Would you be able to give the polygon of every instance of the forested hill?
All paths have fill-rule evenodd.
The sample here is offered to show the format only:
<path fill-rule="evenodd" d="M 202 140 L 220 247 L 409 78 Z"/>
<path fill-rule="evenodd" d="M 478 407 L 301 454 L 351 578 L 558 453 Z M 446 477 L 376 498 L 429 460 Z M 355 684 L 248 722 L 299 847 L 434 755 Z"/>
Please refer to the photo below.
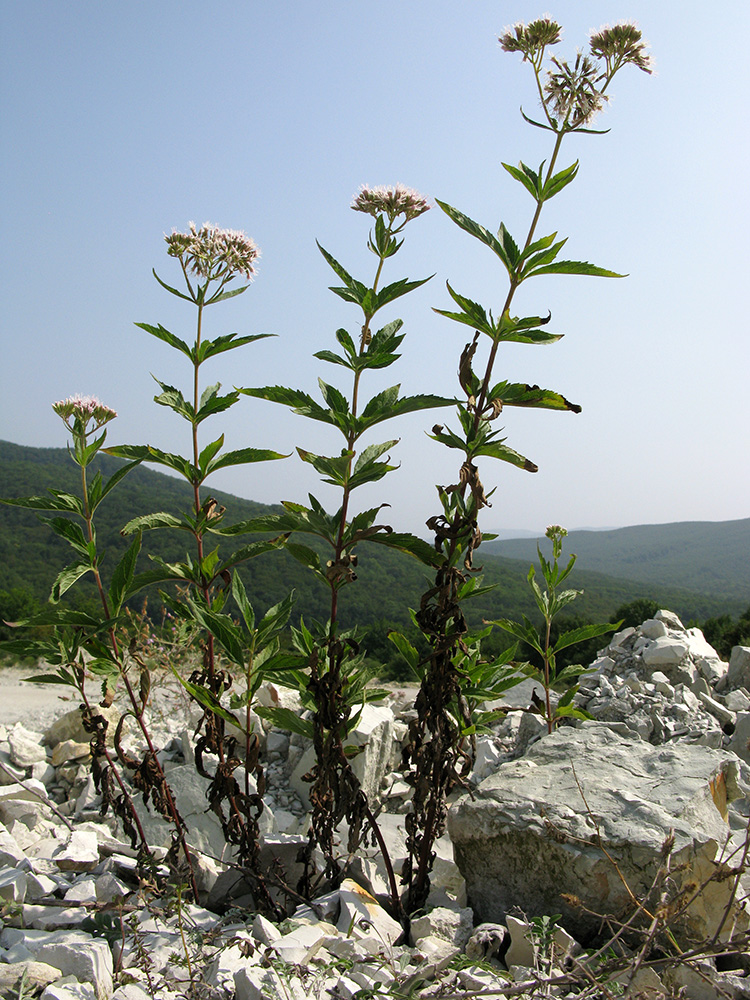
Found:
<path fill-rule="evenodd" d="M 579 561 L 570 584 L 585 591 L 574 611 L 593 620 L 610 620 L 619 605 L 641 598 L 650 598 L 680 614 L 686 620 L 700 620 L 723 613 L 738 614 L 748 604 L 748 598 L 735 599 L 731 590 L 726 593 L 702 588 L 702 581 L 691 574 L 669 586 L 618 579 L 620 569 L 613 565 L 607 574 L 589 571 L 594 568 L 579 546 Z M 408 608 L 418 608 L 420 597 L 430 583 L 427 571 L 415 559 L 365 542 L 359 548 L 358 580 L 343 592 L 340 602 L 342 623 L 368 625 L 378 621 L 401 626 L 408 622 Z M 38 600 L 46 600 L 57 572 L 73 558 L 73 551 L 31 512 L 0 504 L 0 592 L 25 591 Z M 184 482 L 141 465 L 122 480 L 97 511 L 98 546 L 106 552 L 102 569 L 106 577 L 127 545 L 118 532 L 134 516 L 160 511 L 177 513 L 190 507 L 192 493 Z M 65 449 L 38 449 L 0 442 L 0 498 L 44 494 L 48 488 L 80 493 L 80 473 Z M 293 587 L 297 592 L 297 616 L 328 618 L 329 592 L 285 552 L 268 554 L 243 565 L 242 575 L 252 599 L 260 611 L 282 599 Z M 477 564 L 482 564 L 485 583 L 497 583 L 496 590 L 468 604 L 475 623 L 502 616 L 534 613 L 526 580 L 529 556 L 519 553 L 523 561 L 490 555 L 491 545 L 483 545 L 477 554 Z M 139 570 L 149 568 L 148 552 L 173 561 L 183 557 L 189 536 L 162 528 L 145 533 Z M 227 523 L 246 519 L 274 508 L 212 490 L 227 512 Z M 105 477 L 122 463 L 101 455 L 101 467 Z M 81 591 L 77 584 L 69 594 L 74 601 Z M 222 540 L 222 551 L 229 551 L 226 540 Z M 245 544 L 246 536 L 235 543 Z"/>
<path fill-rule="evenodd" d="M 724 597 L 731 595 L 744 604 L 750 603 L 750 518 L 738 520 L 715 522 L 683 522 L 634 526 L 602 531 L 571 531 L 566 542 L 566 551 L 577 553 L 581 566 L 617 577 L 650 585 L 683 587 L 710 595 Z M 537 539 L 510 539 L 488 543 L 485 550 L 508 558 L 530 560 L 536 557 Z"/>

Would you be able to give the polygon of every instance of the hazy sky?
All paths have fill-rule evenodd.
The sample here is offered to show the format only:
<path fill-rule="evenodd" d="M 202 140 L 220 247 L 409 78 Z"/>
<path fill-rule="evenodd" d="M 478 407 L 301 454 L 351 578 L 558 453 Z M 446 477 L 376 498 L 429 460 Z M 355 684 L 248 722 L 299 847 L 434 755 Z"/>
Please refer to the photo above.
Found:
<path fill-rule="evenodd" d="M 500 352 L 496 376 L 553 388 L 584 407 L 580 415 L 508 409 L 503 415 L 507 443 L 540 465 L 536 476 L 485 459 L 481 472 L 486 488 L 498 487 L 485 529 L 601 526 L 750 517 L 749 363 L 747 306 L 748 140 L 745 70 L 750 11 L 747 0 L 725 0 L 709 23 L 698 0 L 559 0 L 538 8 L 527 0 L 404 0 L 304 2 L 8 0 L 0 1 L 2 126 L 0 237 L 4 248 L 0 437 L 21 444 L 62 447 L 66 434 L 50 403 L 75 392 L 97 395 L 120 413 L 110 430 L 110 443 L 151 443 L 165 450 L 189 452 L 187 424 L 152 402 L 156 377 L 188 389 L 189 362 L 132 325 L 158 322 L 192 340 L 195 314 L 157 287 L 150 269 L 176 283 L 178 265 L 166 256 L 163 235 L 194 220 L 244 230 L 262 247 L 258 277 L 246 295 L 208 311 L 206 334 L 275 332 L 278 336 L 205 365 L 205 381 L 247 386 L 280 383 L 315 392 L 318 375 L 344 386 L 340 370 L 310 357 L 333 346 L 337 326 L 356 330 L 359 312 L 327 291 L 334 277 L 315 246 L 316 238 L 361 280 L 371 282 L 375 258 L 365 250 L 369 218 L 348 209 L 359 186 L 401 182 L 456 206 L 494 230 L 501 220 L 523 240 L 533 202 L 500 166 L 501 161 L 537 164 L 550 154 L 550 135 L 524 124 L 517 109 L 538 113 L 532 75 L 517 55 L 503 54 L 496 38 L 506 25 L 548 12 L 566 27 L 559 55 L 572 55 L 602 23 L 634 18 L 651 45 L 657 72 L 651 77 L 629 66 L 615 80 L 611 105 L 597 123 L 610 134 L 567 138 L 560 163 L 581 159 L 579 179 L 544 209 L 540 230 L 570 237 L 565 255 L 630 274 L 624 281 L 571 277 L 534 279 L 516 299 L 517 312 L 552 314 L 551 328 L 567 336 L 553 347 L 509 346 Z M 369 383 L 372 392 L 399 380 L 405 392 L 456 393 L 456 366 L 469 329 L 434 314 L 430 307 L 451 308 L 444 281 L 487 306 L 499 308 L 507 290 L 495 258 L 435 208 L 406 228 L 406 243 L 385 277 L 436 277 L 379 316 L 406 320 L 402 361 Z M 401 435 L 399 472 L 359 493 L 361 506 L 388 500 L 393 526 L 425 534 L 424 521 L 438 510 L 434 484 L 456 481 L 457 457 L 424 436 L 440 414 L 420 413 L 383 427 L 367 443 Z M 225 430 L 228 445 L 337 453 L 341 439 L 277 406 L 244 397 L 234 410 L 205 424 L 204 442 Z M 266 502 L 304 499 L 311 488 L 331 507 L 336 496 L 297 458 L 216 475 L 214 487 Z"/>

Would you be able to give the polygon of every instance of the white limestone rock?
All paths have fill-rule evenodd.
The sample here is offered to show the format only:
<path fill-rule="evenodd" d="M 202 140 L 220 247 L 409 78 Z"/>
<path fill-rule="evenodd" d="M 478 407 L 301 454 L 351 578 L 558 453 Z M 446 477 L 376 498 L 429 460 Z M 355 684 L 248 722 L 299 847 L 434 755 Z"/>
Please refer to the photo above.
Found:
<path fill-rule="evenodd" d="M 667 635 L 667 628 L 662 620 L 654 618 L 655 619 L 649 619 L 643 622 L 640 627 L 640 631 L 643 636 L 649 639 L 655 639 L 663 637 Z"/>
<path fill-rule="evenodd" d="M 741 712 L 737 714 L 734 733 L 732 735 L 728 748 L 746 763 L 750 765 L 750 712 Z"/>
<path fill-rule="evenodd" d="M 78 872 L 89 871 L 99 863 L 98 837 L 92 830 L 73 830 L 65 843 L 53 854 L 52 858 L 60 870 Z"/>
<path fill-rule="evenodd" d="M 460 910 L 455 910 L 442 907 L 436 907 L 423 916 L 411 921 L 411 938 L 413 945 L 417 945 L 422 939 L 431 936 L 443 939 L 463 951 L 473 931 L 473 912 L 471 908 L 464 908 Z"/>
<path fill-rule="evenodd" d="M 79 982 L 75 976 L 67 976 L 49 985 L 41 995 L 40 1000 L 98 1000 L 110 995 L 97 990 L 94 985 L 88 982 Z"/>
<path fill-rule="evenodd" d="M 8 866 L 15 867 L 25 860 L 27 856 L 18 843 L 15 837 L 0 823 L 0 866 Z"/>
<path fill-rule="evenodd" d="M 686 642 L 668 636 L 664 636 L 655 640 L 645 647 L 642 654 L 644 662 L 649 666 L 656 667 L 675 667 L 685 658 L 688 652 L 688 646 Z"/>
<path fill-rule="evenodd" d="M 297 977 L 289 977 L 282 980 L 275 968 L 263 968 L 252 966 L 245 966 L 236 972 L 234 976 L 235 1000 L 266 1000 L 270 997 L 283 997 L 287 1000 L 309 1000 L 309 994 Z"/>
<path fill-rule="evenodd" d="M 337 937 L 339 932 L 335 926 L 325 921 L 315 921 L 308 923 L 300 923 L 290 932 L 281 936 L 272 943 L 271 947 L 282 960 L 291 965 L 309 965 L 314 957 L 327 943 L 329 939 Z"/>
<path fill-rule="evenodd" d="M 350 933 L 356 937 L 375 936 L 382 947 L 393 946 L 402 935 L 403 930 L 400 924 L 392 918 L 387 913 L 369 893 L 351 879 L 345 879 L 338 890 L 341 907 L 337 928 L 345 934 Z"/>
<path fill-rule="evenodd" d="M 414 949 L 413 962 L 417 964 L 418 978 L 430 980 L 436 978 L 460 952 L 460 948 L 440 936 L 430 935 L 419 939 Z"/>
<path fill-rule="evenodd" d="M 64 976 L 75 976 L 80 982 L 95 984 L 99 999 L 111 997 L 113 989 L 113 962 L 110 948 L 106 941 L 94 938 L 87 934 L 77 932 L 73 940 L 60 935 L 53 941 L 41 945 L 36 952 L 37 959 L 60 969 Z"/>
<path fill-rule="evenodd" d="M 26 896 L 27 888 L 27 876 L 25 872 L 12 868 L 7 867 L 0 870 L 0 899 L 7 903 L 23 903 Z"/>
<path fill-rule="evenodd" d="M 474 792 L 474 801 L 465 795 L 449 810 L 448 823 L 459 867 L 466 880 L 469 901 L 481 921 L 501 921 L 513 906 L 521 906 L 528 916 L 562 912 L 564 925 L 581 941 L 596 933 L 599 922 L 566 903 L 560 893 L 576 895 L 591 911 L 623 914 L 630 904 L 621 879 L 597 845 L 596 817 L 604 846 L 617 861 L 623 875 L 637 896 L 645 893 L 660 863 L 663 844 L 671 828 L 676 832 L 672 869 L 678 881 L 703 880 L 713 869 L 727 835 L 726 804 L 742 795 L 738 785 L 738 762 L 733 755 L 681 743 L 657 747 L 612 732 L 606 725 L 588 722 L 580 728 L 563 728 L 532 745 L 525 759 L 504 764 Z M 732 887 L 714 881 L 686 912 L 678 930 L 688 940 L 711 938 Z M 738 923 L 744 926 L 748 917 L 737 911 Z M 592 814 L 583 803 L 579 783 Z M 551 837 L 548 824 L 557 832 Z"/>
<path fill-rule="evenodd" d="M 26 768 L 40 762 L 47 762 L 47 751 L 42 745 L 43 735 L 26 729 L 21 723 L 17 723 L 10 731 L 8 735 L 8 740 L 11 760 L 19 767 Z"/>
<path fill-rule="evenodd" d="M 71 762 L 77 762 L 85 760 L 90 757 L 90 743 L 71 740 L 66 740 L 56 744 L 52 750 L 50 760 L 53 766 L 57 768 Z"/>
<path fill-rule="evenodd" d="M 668 610 L 662 609 L 656 613 L 655 618 L 658 620 L 663 622 L 669 629 L 684 632 L 685 628 L 680 619 L 676 614 Z"/>
<path fill-rule="evenodd" d="M 723 696 L 724 703 L 729 710 L 737 714 L 750 711 L 750 697 L 744 689 L 738 689 L 729 692 Z"/>
<path fill-rule="evenodd" d="M 119 987 L 115 990 L 112 996 L 112 1000 L 154 1000 L 146 989 L 134 983 L 130 983 Z"/>
<path fill-rule="evenodd" d="M 470 780 L 478 783 L 494 771 L 505 756 L 503 749 L 499 741 L 494 737 L 485 735 L 478 738 L 476 752 Z"/>
<path fill-rule="evenodd" d="M 508 915 L 505 920 L 511 939 L 504 960 L 508 968 L 515 966 L 531 968 L 539 968 L 540 950 L 535 937 L 535 930 L 532 923 Z M 562 926 L 556 925 L 552 933 L 552 956 L 546 956 L 547 961 L 551 961 L 553 965 L 561 965 L 568 955 L 580 952 L 580 947 L 572 936 Z"/>
<path fill-rule="evenodd" d="M 72 709 L 57 719 L 45 732 L 43 736 L 43 742 L 48 747 L 53 747 L 68 740 L 80 744 L 88 744 L 91 739 L 91 734 L 87 733 L 82 724 L 81 713 L 79 709 Z M 117 707 L 114 705 L 109 707 L 97 706 L 97 712 L 103 715 L 108 722 L 107 737 L 107 743 L 111 746 L 120 712 Z"/>
<path fill-rule="evenodd" d="M 42 962 L 34 961 L 21 961 L 8 964 L 0 963 L 0 994 L 5 997 L 18 997 L 22 978 L 26 973 L 27 983 L 27 991 L 35 991 L 48 985 L 61 978 L 61 970 Z"/>
<path fill-rule="evenodd" d="M 726 679 L 726 686 L 730 689 L 741 687 L 750 688 L 750 647 L 738 645 L 732 648 Z"/>

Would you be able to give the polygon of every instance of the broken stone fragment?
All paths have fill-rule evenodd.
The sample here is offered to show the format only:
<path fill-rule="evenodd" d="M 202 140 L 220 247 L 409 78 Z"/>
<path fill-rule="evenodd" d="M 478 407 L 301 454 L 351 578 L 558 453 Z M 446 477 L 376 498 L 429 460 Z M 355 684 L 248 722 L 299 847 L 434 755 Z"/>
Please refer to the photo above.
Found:
<path fill-rule="evenodd" d="M 473 931 L 473 911 L 469 907 L 459 910 L 455 910 L 442 907 L 436 907 L 423 916 L 412 921 L 410 930 L 412 943 L 416 945 L 424 938 L 430 936 L 443 939 L 463 951 Z"/>
<path fill-rule="evenodd" d="M 357 937 L 373 936 L 386 948 L 396 943 L 403 933 L 401 925 L 387 914 L 386 912 L 369 893 L 356 883 L 349 879 L 345 879 L 338 891 L 340 903 L 340 914 L 337 926 L 343 933 Z"/>
<path fill-rule="evenodd" d="M 27 890 L 27 877 L 25 873 L 14 868 L 6 868 L 0 869 L 0 898 L 6 903 L 23 903 Z"/>
<path fill-rule="evenodd" d="M 686 642 L 666 636 L 656 639 L 643 649 L 642 655 L 644 661 L 648 666 L 657 667 L 675 667 L 684 659 L 688 652 L 688 646 Z"/>
<path fill-rule="evenodd" d="M 67 976 L 51 984 L 44 990 L 42 997 L 46 1000 L 94 1000 L 108 998 L 109 994 L 101 993 L 97 994 L 97 990 L 93 984 L 86 982 L 79 982 L 76 976 Z"/>
<path fill-rule="evenodd" d="M 90 744 L 87 742 L 79 742 L 71 740 L 65 740 L 55 745 L 52 751 L 50 759 L 53 766 L 58 767 L 72 761 L 76 761 L 83 760 L 90 757 Z"/>
<path fill-rule="evenodd" d="M 54 747 L 58 744 L 68 741 L 80 744 L 88 744 L 91 739 L 91 734 L 87 732 L 83 726 L 81 712 L 78 708 L 67 712 L 55 721 L 45 732 L 43 736 L 43 743 L 49 747 Z M 108 723 L 107 736 L 107 744 L 111 747 L 117 723 L 121 714 L 117 706 L 113 705 L 109 707 L 97 706 L 97 712 L 104 716 Z"/>
<path fill-rule="evenodd" d="M 542 954 L 536 931 L 532 923 L 508 915 L 505 920 L 511 939 L 504 960 L 508 968 L 515 966 L 531 968 L 539 968 L 540 957 L 554 965 L 562 965 L 566 957 L 580 952 L 580 947 L 572 936 L 560 924 L 554 927 L 546 956 Z"/>
<path fill-rule="evenodd" d="M 110 997 L 113 989 L 113 963 L 110 948 L 106 941 L 78 931 L 79 932 L 62 932 L 54 936 L 54 940 L 41 944 L 36 953 L 37 959 L 59 968 L 65 976 L 71 975 L 76 977 L 80 982 L 94 984 L 99 998 Z"/>
<path fill-rule="evenodd" d="M 291 965 L 309 965 L 316 954 L 327 942 L 331 937 L 337 937 L 339 932 L 335 926 L 325 921 L 316 921 L 309 923 L 300 923 L 290 932 L 281 936 L 271 944 L 271 948 L 283 961 Z"/>
<path fill-rule="evenodd" d="M 667 635 L 667 628 L 665 624 L 662 620 L 654 618 L 655 619 L 649 619 L 643 622 L 640 627 L 640 631 L 643 636 L 649 639 L 655 639 L 663 637 Z"/>
<path fill-rule="evenodd" d="M 46 762 L 47 756 L 47 750 L 42 746 L 43 734 L 30 731 L 18 722 L 8 733 L 8 741 L 11 760 L 18 766 L 24 768 L 31 767 L 34 763 Z"/>
<path fill-rule="evenodd" d="M 41 989 L 61 978 L 61 971 L 49 964 L 37 961 L 22 961 L 9 964 L 0 964 L 0 994 L 4 997 L 18 997 L 22 995 L 20 987 L 23 976 L 26 975 L 27 993 Z"/>
<path fill-rule="evenodd" d="M 55 851 L 52 857 L 60 870 L 78 872 L 89 871 L 99 863 L 98 839 L 96 833 L 86 830 L 74 830 L 70 835 L 65 844 Z"/>

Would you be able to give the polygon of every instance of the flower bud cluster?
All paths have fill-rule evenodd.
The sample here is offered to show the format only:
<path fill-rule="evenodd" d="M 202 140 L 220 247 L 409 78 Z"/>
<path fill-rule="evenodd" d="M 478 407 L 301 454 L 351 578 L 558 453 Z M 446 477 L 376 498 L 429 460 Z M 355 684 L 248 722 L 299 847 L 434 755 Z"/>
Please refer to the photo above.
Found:
<path fill-rule="evenodd" d="M 198 229 L 194 222 L 190 222 L 188 233 L 173 231 L 171 235 L 165 236 L 169 255 L 179 258 L 185 268 L 200 277 L 211 279 L 224 278 L 232 274 L 243 274 L 249 281 L 255 272 L 254 265 L 260 255 L 259 249 L 252 239 L 240 231 L 222 229 L 207 222 Z"/>
<path fill-rule="evenodd" d="M 521 52 L 525 61 L 533 61 L 536 56 L 542 53 L 544 48 L 548 45 L 556 44 L 560 40 L 562 33 L 561 26 L 547 17 L 536 20 L 527 25 L 519 23 L 505 29 L 505 33 L 498 39 L 505 52 Z"/>
<path fill-rule="evenodd" d="M 652 57 L 646 53 L 646 44 L 642 38 L 642 33 L 635 25 L 628 23 L 620 23 L 613 26 L 605 26 L 590 35 L 590 49 L 593 56 L 606 61 L 608 74 L 628 62 L 647 73 L 652 73 Z"/>
<path fill-rule="evenodd" d="M 400 215 L 404 215 L 407 222 L 426 212 L 431 207 L 427 199 L 414 190 L 397 183 L 393 188 L 382 186 L 371 188 L 365 184 L 354 199 L 350 208 L 356 211 L 360 211 L 376 217 L 385 213 L 391 223 Z"/>
<path fill-rule="evenodd" d="M 561 38 L 561 27 L 549 18 L 541 18 L 526 25 L 519 23 L 505 30 L 499 41 L 504 51 L 522 53 L 524 61 L 532 62 L 537 77 L 544 110 L 555 130 L 561 127 L 576 129 L 584 125 L 602 108 L 607 99 L 604 92 L 615 73 L 624 65 L 631 64 L 648 73 L 652 73 L 652 63 L 639 29 L 631 23 L 620 23 L 613 26 L 605 26 L 590 35 L 590 55 L 578 54 L 573 65 L 553 57 L 543 90 L 539 75 L 546 46 L 556 44 Z"/>

